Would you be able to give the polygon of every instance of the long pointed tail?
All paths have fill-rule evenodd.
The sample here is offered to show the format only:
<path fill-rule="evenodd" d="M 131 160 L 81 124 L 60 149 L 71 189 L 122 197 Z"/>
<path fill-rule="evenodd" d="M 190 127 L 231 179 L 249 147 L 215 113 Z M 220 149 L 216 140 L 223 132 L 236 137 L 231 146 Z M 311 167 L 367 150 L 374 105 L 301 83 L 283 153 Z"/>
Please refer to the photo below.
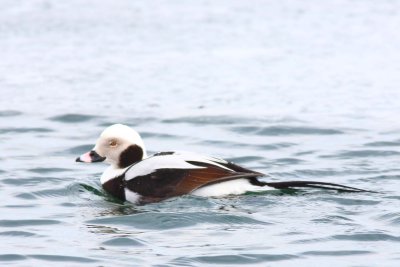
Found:
<path fill-rule="evenodd" d="M 314 188 L 330 190 L 334 190 L 344 192 L 367 192 L 376 193 L 378 192 L 373 191 L 356 188 L 333 183 L 322 182 L 308 181 L 289 181 L 285 182 L 261 182 L 263 186 L 264 185 L 269 186 L 278 189 L 284 189 L 305 188 Z"/>

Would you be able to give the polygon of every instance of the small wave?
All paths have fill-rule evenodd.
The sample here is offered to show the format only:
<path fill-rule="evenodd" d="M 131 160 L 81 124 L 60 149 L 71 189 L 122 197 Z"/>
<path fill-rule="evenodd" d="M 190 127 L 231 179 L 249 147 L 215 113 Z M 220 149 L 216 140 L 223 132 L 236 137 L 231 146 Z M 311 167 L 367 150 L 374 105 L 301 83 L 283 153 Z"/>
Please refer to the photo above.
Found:
<path fill-rule="evenodd" d="M 22 115 L 22 112 L 14 110 L 2 110 L 4 111 L 0 111 L 0 117 L 12 117 Z"/>
<path fill-rule="evenodd" d="M 46 189 L 35 191 L 32 192 L 33 195 L 40 198 L 53 198 L 64 197 L 70 194 L 69 187 L 62 186 L 62 187 L 47 189 Z"/>
<path fill-rule="evenodd" d="M 203 145 L 211 146 L 224 147 L 230 148 L 235 147 L 239 148 L 244 147 L 260 150 L 277 150 L 281 148 L 285 148 L 290 147 L 295 145 L 297 144 L 285 142 L 280 143 L 264 144 L 253 144 L 234 142 L 230 141 L 214 140 L 206 140 L 204 141 L 199 141 L 198 144 Z"/>
<path fill-rule="evenodd" d="M 355 233 L 357 234 L 337 235 L 332 236 L 332 238 L 338 240 L 359 241 L 369 242 L 384 241 L 391 241 L 400 242 L 400 236 L 395 236 L 387 234 L 379 233 Z"/>
<path fill-rule="evenodd" d="M 235 157 L 226 159 L 231 162 L 242 164 L 244 163 L 260 161 L 264 159 L 263 157 L 255 156 L 243 156 L 239 157 Z"/>
<path fill-rule="evenodd" d="M 312 219 L 311 221 L 318 223 L 326 223 L 340 225 L 355 225 L 353 222 L 353 220 L 347 217 L 335 215 L 329 215 L 321 218 Z"/>
<path fill-rule="evenodd" d="M 197 142 L 197 144 L 202 145 L 218 147 L 229 147 L 227 148 L 236 147 L 252 147 L 252 145 L 250 144 L 234 142 L 230 141 L 216 140 L 205 140 Z"/>
<path fill-rule="evenodd" d="M 45 133 L 52 132 L 54 131 L 48 128 L 44 128 L 38 127 L 34 128 L 24 127 L 13 128 L 9 127 L 10 128 L 0 128 L 0 134 L 15 133 Z"/>
<path fill-rule="evenodd" d="M 66 153 L 77 156 L 90 150 L 93 149 L 93 144 L 88 144 L 90 145 L 81 145 L 70 148 L 64 151 Z"/>
<path fill-rule="evenodd" d="M 142 229 L 170 229 L 186 227 L 204 223 L 219 224 L 234 224 L 269 225 L 269 223 L 242 216 L 220 214 L 200 212 L 186 213 L 166 213 L 146 212 L 143 213 L 125 216 L 119 216 L 90 220 L 85 223 L 92 224 L 121 225 L 133 226 Z"/>
<path fill-rule="evenodd" d="M 296 170 L 295 172 L 296 176 L 301 177 L 309 176 L 314 177 L 322 177 L 333 176 L 338 175 L 338 172 L 333 169 L 320 169 L 316 170 L 312 169 L 303 169 L 301 170 Z"/>
<path fill-rule="evenodd" d="M 60 224 L 61 222 L 57 220 L 41 219 L 33 219 L 29 220 L 0 220 L 0 226 L 5 227 L 16 227 L 31 226 L 50 225 L 56 224 Z"/>
<path fill-rule="evenodd" d="M 72 169 L 60 168 L 52 168 L 36 167 L 38 168 L 27 169 L 28 171 L 36 173 L 41 173 L 39 174 L 46 173 L 51 173 L 56 172 L 56 173 L 69 171 Z"/>
<path fill-rule="evenodd" d="M 344 132 L 339 130 L 323 128 L 310 127 L 292 126 L 269 126 L 265 127 L 249 126 L 240 126 L 238 127 L 232 127 L 231 130 L 235 132 L 246 134 L 252 134 L 264 136 L 273 136 L 296 135 L 334 135 L 343 134 Z"/>
<path fill-rule="evenodd" d="M 16 261 L 25 260 L 26 258 L 25 256 L 18 254 L 0 254 L 0 261 Z"/>
<path fill-rule="evenodd" d="M 335 250 L 333 251 L 307 251 L 302 253 L 302 255 L 323 256 L 348 256 L 355 255 L 372 254 L 373 252 L 365 250 Z"/>
<path fill-rule="evenodd" d="M 170 134 L 155 132 L 141 132 L 140 135 L 144 138 L 152 138 L 169 139 L 182 139 L 186 137 L 184 136 L 174 135 Z"/>
<path fill-rule="evenodd" d="M 288 260 L 299 258 L 300 257 L 295 255 L 289 254 L 242 254 L 236 255 L 238 254 L 230 254 L 228 255 L 201 256 L 195 257 L 183 257 L 176 259 L 174 259 L 172 263 L 177 264 L 185 262 L 195 262 L 205 264 L 236 264 L 234 265 L 241 264 L 252 264 L 266 262 L 270 262 Z"/>
<path fill-rule="evenodd" d="M 35 204 L 24 204 L 20 205 L 16 204 L 10 204 L 8 205 L 4 205 L 4 207 L 9 208 L 17 209 L 19 208 L 23 209 L 28 208 L 34 208 L 39 206 Z"/>
<path fill-rule="evenodd" d="M 377 219 L 381 221 L 387 221 L 389 224 L 394 225 L 400 225 L 400 212 L 390 212 L 392 213 L 387 213 L 378 217 Z"/>
<path fill-rule="evenodd" d="M 372 242 L 384 241 L 399 242 L 400 242 L 400 236 L 395 236 L 387 234 L 379 233 L 355 233 L 351 234 L 342 234 L 329 236 L 321 238 L 304 239 L 300 240 L 293 241 L 290 243 L 297 244 L 315 243 L 322 242 L 326 242 L 339 240 L 346 241 Z"/>
<path fill-rule="evenodd" d="M 300 159 L 294 158 L 280 158 L 273 161 L 273 163 L 277 165 L 295 165 L 304 163 L 305 161 Z"/>
<path fill-rule="evenodd" d="M 324 158 L 332 158 L 349 159 L 359 158 L 380 157 L 387 157 L 400 155 L 400 152 L 395 151 L 383 150 L 355 150 L 353 151 L 344 151 L 334 155 L 323 155 L 319 157 Z"/>
<path fill-rule="evenodd" d="M 373 147 L 385 147 L 400 146 L 400 140 L 396 140 L 398 141 L 384 141 L 372 142 L 364 144 L 364 146 Z"/>
<path fill-rule="evenodd" d="M 31 258 L 39 260 L 54 262 L 75 262 L 82 263 L 97 262 L 97 260 L 91 258 L 83 257 L 71 256 L 59 255 L 55 255 L 35 254 L 31 255 L 11 254 L 0 254 L 0 261 L 17 261 L 26 260 L 27 258 Z"/>
<path fill-rule="evenodd" d="M 376 205 L 380 203 L 381 203 L 381 201 L 375 200 L 362 199 L 358 196 L 357 198 L 351 199 L 353 198 L 336 197 L 330 196 L 332 197 L 321 197 L 318 199 L 325 201 L 334 202 L 341 205 L 353 206 L 357 206 L 368 205 L 366 206 L 372 205 Z"/>
<path fill-rule="evenodd" d="M 332 240 L 328 237 L 324 238 L 317 238 L 301 239 L 296 240 L 289 242 L 292 244 L 311 244 L 315 243 L 326 242 Z"/>
<path fill-rule="evenodd" d="M 379 181 L 381 182 L 383 180 L 387 181 L 388 180 L 400 180 L 400 175 L 399 175 L 393 174 L 395 175 L 381 175 L 364 178 L 361 178 L 360 181 L 364 181 L 368 182 L 375 181 Z"/>
<path fill-rule="evenodd" d="M 294 153 L 293 155 L 296 156 L 300 156 L 309 155 L 317 153 L 317 151 L 315 150 L 306 150 L 308 151 L 303 151 Z"/>
<path fill-rule="evenodd" d="M 27 255 L 32 258 L 46 261 L 57 262 L 78 262 L 80 263 L 97 262 L 97 260 L 91 258 L 85 257 L 71 256 L 59 255 L 39 254 L 35 254 L 31 255 Z"/>
<path fill-rule="evenodd" d="M 134 239 L 126 237 L 116 237 L 118 238 L 113 238 L 102 243 L 103 245 L 112 246 L 129 246 L 127 247 L 136 246 L 142 246 L 144 245 L 140 242 Z"/>
<path fill-rule="evenodd" d="M 53 116 L 55 117 L 50 117 L 49 120 L 65 123 L 74 123 L 85 122 L 94 119 L 99 118 L 99 116 L 92 115 L 76 114 L 62 114 L 64 115 Z"/>
<path fill-rule="evenodd" d="M 30 237 L 37 236 L 37 234 L 29 232 L 23 231 L 3 231 L 5 232 L 0 232 L 0 236 L 4 236 L 21 237 Z"/>
<path fill-rule="evenodd" d="M 112 121 L 108 120 L 104 120 L 101 122 L 97 124 L 97 126 L 102 127 L 108 127 L 113 124 L 118 123 L 126 124 L 127 125 L 131 127 L 144 124 L 151 122 L 157 121 L 160 119 L 155 117 L 151 117 L 141 116 L 143 117 L 129 118 L 130 119 L 123 118 L 122 120 L 120 119 L 115 119 Z"/>
<path fill-rule="evenodd" d="M 298 145 L 294 143 L 284 142 L 280 142 L 282 143 L 263 144 L 258 145 L 254 145 L 254 147 L 263 150 L 273 150 L 282 148 L 286 148 Z"/>
<path fill-rule="evenodd" d="M 32 200 L 37 198 L 34 194 L 30 193 L 20 193 L 14 196 L 21 199 L 29 200 Z"/>
<path fill-rule="evenodd" d="M 138 117 L 126 119 L 123 120 L 122 123 L 128 125 L 132 126 L 136 125 L 145 124 L 151 122 L 159 121 L 159 118 L 157 117 L 141 116 L 139 117 Z"/>
<path fill-rule="evenodd" d="M 163 123 L 171 124 L 172 123 L 186 123 L 196 125 L 225 125 L 241 123 L 248 123 L 250 119 L 246 118 L 237 117 L 229 116 L 200 116 L 196 117 L 192 116 L 194 117 L 182 117 L 167 119 L 162 120 Z"/>
<path fill-rule="evenodd" d="M 46 183 L 58 184 L 61 182 L 65 181 L 64 179 L 52 177 L 33 177 L 29 178 L 24 178 L 22 179 L 8 178 L 1 180 L 2 183 L 10 185 L 25 186 L 31 186 L 41 184 L 45 181 L 46 181 Z"/>

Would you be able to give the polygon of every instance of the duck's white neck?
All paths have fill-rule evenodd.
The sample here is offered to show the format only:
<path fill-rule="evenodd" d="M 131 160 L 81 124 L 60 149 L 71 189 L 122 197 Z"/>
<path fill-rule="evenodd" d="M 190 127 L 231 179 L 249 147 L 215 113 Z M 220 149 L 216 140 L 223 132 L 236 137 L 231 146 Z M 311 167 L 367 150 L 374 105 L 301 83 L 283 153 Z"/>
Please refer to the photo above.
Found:
<path fill-rule="evenodd" d="M 123 174 L 129 167 L 123 168 L 119 168 L 112 165 L 108 167 L 103 173 L 100 180 L 101 182 L 101 184 L 103 184 L 110 180 Z"/>

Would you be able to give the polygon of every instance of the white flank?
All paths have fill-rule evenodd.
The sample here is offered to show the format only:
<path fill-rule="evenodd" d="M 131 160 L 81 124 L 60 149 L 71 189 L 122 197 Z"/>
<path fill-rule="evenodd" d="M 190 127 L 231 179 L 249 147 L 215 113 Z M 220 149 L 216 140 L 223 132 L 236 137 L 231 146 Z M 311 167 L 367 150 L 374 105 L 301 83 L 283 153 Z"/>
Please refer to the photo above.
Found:
<path fill-rule="evenodd" d="M 196 196 L 207 197 L 216 197 L 220 196 L 233 195 L 242 194 L 248 192 L 255 192 L 273 190 L 273 188 L 266 186 L 260 187 L 262 186 L 257 186 L 253 185 L 246 179 L 236 179 L 238 180 L 233 180 L 219 183 L 203 187 L 192 192 L 191 194 Z"/>
<path fill-rule="evenodd" d="M 132 203 L 137 203 L 140 198 L 140 195 L 135 192 L 128 190 L 130 189 L 125 188 L 125 196 L 126 200 Z"/>

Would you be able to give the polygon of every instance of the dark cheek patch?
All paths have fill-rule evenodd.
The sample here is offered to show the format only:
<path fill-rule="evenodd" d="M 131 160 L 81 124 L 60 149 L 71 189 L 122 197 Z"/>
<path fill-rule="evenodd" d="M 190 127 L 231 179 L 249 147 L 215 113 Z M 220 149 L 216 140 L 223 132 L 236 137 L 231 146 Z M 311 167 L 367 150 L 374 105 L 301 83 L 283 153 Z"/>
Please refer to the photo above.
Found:
<path fill-rule="evenodd" d="M 143 152 L 142 148 L 136 145 L 131 145 L 121 153 L 119 160 L 119 164 L 118 164 L 120 168 L 125 168 L 143 159 Z"/>

